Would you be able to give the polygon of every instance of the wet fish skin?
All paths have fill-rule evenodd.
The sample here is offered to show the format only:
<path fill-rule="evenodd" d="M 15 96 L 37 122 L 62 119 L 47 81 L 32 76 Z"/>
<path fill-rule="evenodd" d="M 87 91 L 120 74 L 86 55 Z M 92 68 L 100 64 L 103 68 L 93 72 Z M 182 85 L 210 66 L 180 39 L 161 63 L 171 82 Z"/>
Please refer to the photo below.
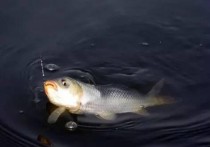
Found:
<path fill-rule="evenodd" d="M 163 80 L 159 81 L 152 89 L 148 94 L 144 96 L 137 92 L 136 91 L 126 90 L 111 87 L 99 86 L 92 85 L 78 81 L 69 77 L 62 77 L 54 80 L 46 81 L 44 85 L 45 89 L 45 92 L 52 103 L 60 107 L 64 107 L 70 111 L 70 113 L 83 114 L 94 114 L 99 117 L 105 119 L 110 120 L 115 118 L 115 114 L 126 113 L 137 113 L 142 115 L 147 114 L 145 108 L 152 106 L 159 105 L 168 104 L 172 102 L 164 98 L 158 97 L 156 96 L 160 91 L 163 85 Z M 56 115 L 52 117 L 57 117 Z"/>

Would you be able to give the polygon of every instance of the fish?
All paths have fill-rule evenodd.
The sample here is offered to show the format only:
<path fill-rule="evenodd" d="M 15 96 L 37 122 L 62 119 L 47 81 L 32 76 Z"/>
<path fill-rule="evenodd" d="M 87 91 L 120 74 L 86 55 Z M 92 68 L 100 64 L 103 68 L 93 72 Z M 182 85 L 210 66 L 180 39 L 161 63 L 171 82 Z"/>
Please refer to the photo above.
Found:
<path fill-rule="evenodd" d="M 172 104 L 173 100 L 158 96 L 159 93 L 164 84 L 164 80 L 161 80 L 155 84 L 151 90 L 145 95 L 143 95 L 138 92 L 134 90 L 119 88 L 110 86 L 98 85 L 93 85 L 74 79 L 70 77 L 55 78 L 57 79 L 48 80 L 44 82 L 44 90 L 50 102 L 58 107 L 49 115 L 48 119 L 48 123 L 55 123 L 58 119 L 61 114 L 67 110 L 68 111 L 73 114 L 92 114 L 101 119 L 108 120 L 114 120 L 117 114 L 130 113 L 135 113 L 141 115 L 147 116 L 149 114 L 146 108 L 153 106 L 168 104 Z"/>

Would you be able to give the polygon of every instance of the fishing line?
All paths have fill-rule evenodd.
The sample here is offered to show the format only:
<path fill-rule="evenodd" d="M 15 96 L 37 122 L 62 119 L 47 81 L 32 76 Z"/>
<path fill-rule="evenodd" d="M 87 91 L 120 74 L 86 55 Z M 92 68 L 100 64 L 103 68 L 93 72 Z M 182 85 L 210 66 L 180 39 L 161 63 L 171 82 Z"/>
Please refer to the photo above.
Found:
<path fill-rule="evenodd" d="M 45 77 L 44 69 L 42 57 L 40 54 L 40 63 L 41 67 L 42 77 Z"/>

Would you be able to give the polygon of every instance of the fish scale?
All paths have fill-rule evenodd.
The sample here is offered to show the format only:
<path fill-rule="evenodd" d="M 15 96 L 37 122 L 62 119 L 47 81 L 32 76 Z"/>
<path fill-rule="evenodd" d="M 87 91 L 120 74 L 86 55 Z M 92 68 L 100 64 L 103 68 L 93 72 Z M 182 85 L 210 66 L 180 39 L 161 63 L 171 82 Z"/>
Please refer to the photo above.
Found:
<path fill-rule="evenodd" d="M 126 113 L 136 113 L 140 114 L 147 113 L 143 108 L 147 108 L 148 107 L 157 105 L 170 104 L 171 101 L 161 97 L 162 98 L 155 96 L 160 90 L 163 84 L 163 80 L 160 80 L 150 91 L 146 96 L 142 95 L 136 91 L 131 90 L 127 89 L 114 88 L 113 86 L 98 86 L 92 85 L 75 80 L 69 77 L 60 78 L 45 82 L 45 91 L 50 101 L 51 102 L 59 107 L 49 116 L 48 122 L 55 122 L 59 115 L 63 113 L 65 109 L 69 109 L 70 113 L 83 114 L 94 114 L 99 116 L 104 119 L 110 120 L 115 118 L 115 114 Z"/>
<path fill-rule="evenodd" d="M 142 103 L 141 105 L 141 100 L 137 98 L 137 95 L 140 99 L 140 95 L 137 94 L 137 93 L 125 91 L 120 89 L 113 88 L 107 89 L 102 88 L 98 88 L 103 94 L 94 101 L 93 101 L 82 107 L 83 111 L 91 111 L 89 112 L 96 111 L 108 111 L 114 113 L 129 112 L 138 111 L 139 108 L 140 110 Z"/>

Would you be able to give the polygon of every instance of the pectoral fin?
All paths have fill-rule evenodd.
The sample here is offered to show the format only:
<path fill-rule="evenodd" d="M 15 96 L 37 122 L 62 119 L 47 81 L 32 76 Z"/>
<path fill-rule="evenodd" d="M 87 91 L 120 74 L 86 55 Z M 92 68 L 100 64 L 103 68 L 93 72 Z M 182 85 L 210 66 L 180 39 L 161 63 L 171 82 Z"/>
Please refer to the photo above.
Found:
<path fill-rule="evenodd" d="M 96 115 L 96 116 L 101 119 L 108 120 L 113 120 L 117 117 L 116 116 L 114 113 L 106 112 L 102 112 Z"/>
<path fill-rule="evenodd" d="M 55 123 L 59 117 L 65 110 L 65 108 L 63 107 L 58 107 L 60 108 L 56 108 L 49 116 L 48 119 L 48 123 L 51 124 Z"/>

